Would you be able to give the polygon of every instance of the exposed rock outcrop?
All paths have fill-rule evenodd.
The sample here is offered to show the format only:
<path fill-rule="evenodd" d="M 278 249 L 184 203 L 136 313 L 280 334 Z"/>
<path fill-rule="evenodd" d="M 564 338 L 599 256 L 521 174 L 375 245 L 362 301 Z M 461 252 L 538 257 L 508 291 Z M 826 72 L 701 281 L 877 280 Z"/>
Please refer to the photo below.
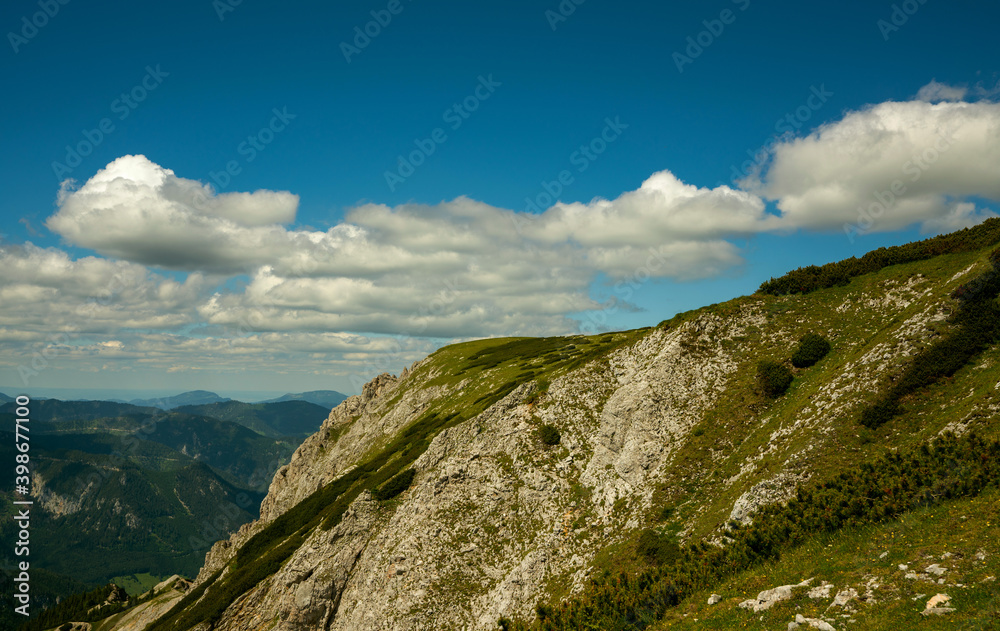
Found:
<path fill-rule="evenodd" d="M 767 590 L 761 591 L 755 599 L 748 599 L 739 603 L 739 607 L 758 612 L 767 610 L 777 603 L 791 598 L 795 588 L 800 588 L 807 587 L 813 579 L 808 579 L 796 584 L 783 585 Z"/>

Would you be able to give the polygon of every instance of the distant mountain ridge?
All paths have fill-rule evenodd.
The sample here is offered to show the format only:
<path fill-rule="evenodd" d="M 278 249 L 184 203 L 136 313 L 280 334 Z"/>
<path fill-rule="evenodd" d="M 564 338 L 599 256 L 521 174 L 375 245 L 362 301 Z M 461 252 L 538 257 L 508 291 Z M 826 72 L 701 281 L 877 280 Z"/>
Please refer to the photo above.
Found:
<path fill-rule="evenodd" d="M 195 405 L 176 407 L 173 411 L 187 414 L 210 417 L 240 424 L 260 434 L 274 438 L 289 436 L 306 437 L 317 431 L 331 412 L 328 408 L 301 400 L 290 400 L 278 402 L 246 403 L 232 400 L 201 405 Z"/>
<path fill-rule="evenodd" d="M 195 390 L 164 397 L 127 399 L 121 398 L 61 397 L 53 397 L 31 396 L 32 402 L 52 400 L 76 403 L 88 401 L 121 404 L 147 408 L 151 407 L 163 410 L 170 410 L 184 406 L 193 406 L 234 401 L 240 402 L 241 400 L 222 396 L 210 391 L 202 390 Z M 316 390 L 297 393 L 287 393 L 279 397 L 258 401 L 256 403 L 276 403 L 290 401 L 303 401 L 331 409 L 347 399 L 349 395 L 333 390 Z M 0 391 L 0 404 L 15 402 L 15 398 Z"/>
<path fill-rule="evenodd" d="M 232 399 L 224 397 L 212 392 L 203 390 L 195 390 L 168 397 L 145 399 L 136 399 L 128 402 L 133 405 L 155 407 L 165 410 L 171 410 L 182 406 L 199 405 L 231 401 Z"/>
<path fill-rule="evenodd" d="M 32 433 L 32 495 L 36 504 L 32 511 L 32 560 L 59 575 L 99 585 L 112 577 L 150 571 L 191 574 L 199 568 L 208 545 L 257 516 L 262 493 L 231 482 L 207 464 L 154 440 L 131 441 L 122 433 Z M 7 438 L 0 447 L 0 456 L 12 461 L 15 452 L 12 434 L 0 431 L 0 437 Z M 5 519 L 0 528 L 4 540 L 14 540 L 14 523 Z M 14 494 L 9 482 L 0 486 L 4 501 Z M 59 426 L 41 422 L 33 430 L 51 429 Z"/>
<path fill-rule="evenodd" d="M 141 406 L 133 404 L 108 401 L 64 401 L 57 399 L 33 399 L 30 406 L 32 420 L 58 422 L 70 420 L 92 420 L 102 418 L 112 418 L 126 416 L 149 415 L 163 414 L 163 410 L 156 407 Z M 12 401 L 0 405 L 0 413 L 15 413 L 16 403 Z"/>
<path fill-rule="evenodd" d="M 262 403 L 271 403 L 301 400 L 331 409 L 335 407 L 348 398 L 348 396 L 340 392 L 332 390 L 316 390 L 299 393 L 289 393 L 277 398 L 264 401 Z"/>

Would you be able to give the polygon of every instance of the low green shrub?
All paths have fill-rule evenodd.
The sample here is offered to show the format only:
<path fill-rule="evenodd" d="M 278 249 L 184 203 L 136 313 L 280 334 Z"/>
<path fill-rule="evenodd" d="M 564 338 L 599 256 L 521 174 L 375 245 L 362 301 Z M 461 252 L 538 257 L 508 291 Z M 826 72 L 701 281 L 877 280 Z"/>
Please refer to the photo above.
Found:
<path fill-rule="evenodd" d="M 874 429 L 888 422 L 903 410 L 900 402 L 902 398 L 947 377 L 951 376 L 1000 339 L 1000 307 L 995 299 L 1000 292 L 1000 249 L 993 251 L 990 257 L 992 268 L 957 289 L 952 295 L 959 303 L 959 310 L 950 320 L 955 326 L 933 344 L 917 354 L 888 391 L 881 399 L 863 409 L 859 421 L 865 427 Z"/>
<path fill-rule="evenodd" d="M 548 391 L 550 384 L 549 380 L 545 378 L 540 378 L 536 383 L 536 388 L 524 401 L 524 403 L 530 405 L 535 403 Z"/>
<path fill-rule="evenodd" d="M 553 446 L 559 444 L 561 440 L 561 434 L 555 426 L 550 424 L 543 424 L 538 428 L 537 433 L 538 439 L 544 444 L 548 446 Z"/>
<path fill-rule="evenodd" d="M 792 365 L 798 368 L 804 368 L 809 367 L 815 364 L 829 353 L 831 349 L 831 345 L 827 339 L 815 333 L 808 333 L 801 338 L 798 345 L 791 358 Z"/>
<path fill-rule="evenodd" d="M 899 401 L 893 398 L 885 398 L 864 408 L 859 421 L 861 425 L 869 429 L 874 429 L 893 419 L 892 418 L 902 410 Z"/>
<path fill-rule="evenodd" d="M 770 398 L 776 398 L 784 394 L 792 383 L 793 377 L 790 369 L 783 364 L 769 360 L 763 360 L 758 363 L 756 381 L 758 387 L 763 395 Z"/>

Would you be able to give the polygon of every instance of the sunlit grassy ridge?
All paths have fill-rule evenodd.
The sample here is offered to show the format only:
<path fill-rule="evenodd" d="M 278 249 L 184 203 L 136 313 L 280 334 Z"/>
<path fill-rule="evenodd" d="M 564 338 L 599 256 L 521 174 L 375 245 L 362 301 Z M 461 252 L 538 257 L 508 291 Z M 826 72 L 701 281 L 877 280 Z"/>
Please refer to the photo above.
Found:
<path fill-rule="evenodd" d="M 747 369 L 737 371 L 714 406 L 699 425 L 701 432 L 680 445 L 667 477 L 678 482 L 666 485 L 658 503 L 675 507 L 674 521 L 690 521 L 693 538 L 709 536 L 724 521 L 735 500 L 745 490 L 739 485 L 722 485 L 725 480 L 746 474 L 748 463 L 753 463 L 753 477 L 761 479 L 787 469 L 788 463 L 802 453 L 809 453 L 810 474 L 832 474 L 857 462 L 877 444 L 910 445 L 916 440 L 926 440 L 947 423 L 962 419 L 957 409 L 936 410 L 933 421 L 914 428 L 912 411 L 874 431 L 856 423 L 862 406 L 874 398 L 859 387 L 857 394 L 837 399 L 830 412 L 819 412 L 817 401 L 829 400 L 831 383 L 851 387 L 861 360 L 875 348 L 892 348 L 897 328 L 938 304 L 951 309 L 949 294 L 985 268 L 989 251 L 940 256 L 931 260 L 894 266 L 854 279 L 849 285 L 827 288 L 802 296 L 749 296 L 682 315 L 660 326 L 673 327 L 704 314 L 716 314 L 725 319 L 749 308 L 759 309 L 767 316 L 767 326 L 749 328 L 745 336 L 737 341 L 739 360 Z M 794 370 L 795 378 L 787 392 L 771 404 L 755 392 L 755 363 L 760 359 L 788 361 L 792 344 L 810 331 L 821 333 L 831 341 L 832 352 L 812 367 Z M 854 307 L 861 302 L 876 299 L 910 282 L 927 294 L 882 320 L 876 311 Z M 884 388 L 907 364 L 907 357 L 891 358 L 875 385 Z M 947 331 L 950 325 L 945 320 L 930 323 L 931 330 Z M 959 380 L 980 376 L 967 368 L 953 378 Z M 906 410 L 922 404 L 923 396 L 905 401 Z M 790 432 L 786 441 L 772 444 L 774 433 Z M 948 381 L 929 386 L 932 394 L 952 383 Z M 810 423 L 796 423 L 804 413 L 811 417 Z M 933 339 L 914 341 L 918 347 L 929 345 Z M 713 459 L 711 454 L 722 451 L 726 457 Z M 785 336 L 775 339 L 773 331 L 785 331 Z M 946 400 L 943 393 L 932 395 L 934 400 Z M 954 276 L 972 267 L 962 278 Z M 838 431 L 826 430 L 832 424 Z"/>
<path fill-rule="evenodd" d="M 805 294 L 820 289 L 848 284 L 854 278 L 879 271 L 890 266 L 927 260 L 945 254 L 972 252 L 993 246 L 1000 242 L 1000 218 L 991 218 L 977 226 L 927 239 L 898 246 L 884 247 L 870 252 L 859 258 L 854 257 L 820 266 L 808 266 L 794 270 L 778 278 L 773 278 L 760 285 L 759 293 L 772 295 Z"/>

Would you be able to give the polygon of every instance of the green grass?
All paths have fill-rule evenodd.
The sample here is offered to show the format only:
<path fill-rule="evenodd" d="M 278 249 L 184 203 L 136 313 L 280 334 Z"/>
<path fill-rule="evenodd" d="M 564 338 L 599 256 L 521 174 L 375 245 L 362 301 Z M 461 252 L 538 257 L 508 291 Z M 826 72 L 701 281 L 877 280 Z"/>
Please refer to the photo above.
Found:
<path fill-rule="evenodd" d="M 921 506 L 936 506 L 957 498 L 974 498 L 984 491 L 995 492 L 1000 468 L 1000 442 L 983 440 L 971 435 L 960 438 L 950 434 L 908 452 L 890 452 L 825 481 L 799 486 L 795 496 L 785 504 L 771 504 L 756 511 L 752 524 L 728 532 L 725 543 L 718 547 L 699 542 L 676 548 L 672 539 L 652 530 L 641 532 L 637 551 L 653 564 L 653 568 L 601 576 L 569 600 L 539 609 L 535 622 L 505 620 L 504 629 L 552 631 L 582 628 L 628 631 L 645 629 L 668 615 L 700 588 L 712 588 L 730 577 L 750 570 L 761 576 L 761 566 L 773 562 L 811 542 L 855 529 L 874 529 L 920 510 Z"/>
<path fill-rule="evenodd" d="M 781 629 L 799 613 L 809 618 L 820 618 L 838 591 L 851 586 L 864 595 L 866 583 L 874 577 L 881 587 L 873 589 L 877 603 L 854 603 L 856 612 L 847 628 L 859 631 L 990 629 L 1000 626 L 1000 589 L 995 582 L 982 582 L 990 576 L 1000 577 L 1000 490 L 993 488 L 975 498 L 949 501 L 936 506 L 918 509 L 898 520 L 878 525 L 846 529 L 832 535 L 818 537 L 774 561 L 692 594 L 651 630 L 676 629 L 680 630 Z M 743 600 L 753 598 L 761 591 L 785 584 L 794 584 L 812 577 L 814 587 L 825 581 L 835 584 L 829 599 L 810 599 L 802 589 L 790 600 L 778 604 L 768 611 L 755 614 L 736 605 Z M 949 568 L 945 585 L 905 578 L 898 565 L 904 564 L 917 573 L 934 562 Z M 955 613 L 941 617 L 919 616 L 928 598 L 939 592 L 950 594 Z M 714 606 L 706 605 L 709 594 L 718 592 L 724 599 Z M 982 551 L 985 561 L 975 557 Z M 941 559 L 948 552 L 952 558 Z"/>
<path fill-rule="evenodd" d="M 655 496 L 658 504 L 675 506 L 682 521 L 699 507 L 707 508 L 692 518 L 692 538 L 710 536 L 725 519 L 738 496 L 756 480 L 764 480 L 786 467 L 787 461 L 808 448 L 810 473 L 826 476 L 860 461 L 874 446 L 888 444 L 903 446 L 913 444 L 916 430 L 923 441 L 948 424 L 968 414 L 973 403 L 957 407 L 923 409 L 922 400 L 947 401 L 963 389 L 957 385 L 970 378 L 977 379 L 977 391 L 984 392 L 997 381 L 968 365 L 948 380 L 932 386 L 926 395 L 908 403 L 907 413 L 869 435 L 870 444 L 863 444 L 855 413 L 864 400 L 856 398 L 844 403 L 839 416 L 823 418 L 824 424 L 831 423 L 839 429 L 830 435 L 808 425 L 771 444 L 773 433 L 791 427 L 806 408 L 812 407 L 824 387 L 847 372 L 872 346 L 890 341 L 900 323 L 935 303 L 947 302 L 949 293 L 975 275 L 976 271 L 949 283 L 953 276 L 977 261 L 985 261 L 986 252 L 942 256 L 932 260 L 895 266 L 853 280 L 850 285 L 818 290 L 804 296 L 751 296 L 678 316 L 668 326 L 723 309 L 760 309 L 768 316 L 765 329 L 749 330 L 733 358 L 740 364 L 726 388 L 698 426 L 704 434 L 679 445 L 661 491 Z M 810 330 L 830 338 L 834 349 L 819 364 L 799 372 L 785 396 L 771 402 L 754 393 L 754 369 L 758 359 L 785 360 L 791 347 Z M 859 304 L 859 297 L 883 295 L 888 284 L 897 288 L 920 273 L 926 279 L 919 287 L 932 289 L 930 294 L 917 300 L 887 322 L 878 311 Z M 771 450 L 739 484 L 724 485 L 719 482 L 740 474 L 742 465 L 766 450 Z M 783 331 L 783 343 L 768 339 L 774 331 Z M 681 478 L 711 480 L 707 483 L 682 483 Z M 998 436 L 996 430 L 983 428 L 984 436 Z M 711 455 L 721 450 L 726 454 L 722 459 Z M 853 309 L 836 311 L 844 303 Z M 995 351 L 987 351 L 982 358 L 992 357 Z M 897 370 L 906 367 L 904 357 Z M 706 472 L 704 462 L 713 462 Z"/>
<path fill-rule="evenodd" d="M 156 585 L 170 576 L 157 576 L 147 573 L 138 573 L 129 575 L 113 577 L 111 582 L 121 587 L 131 596 L 138 596 L 148 591 Z"/>
<path fill-rule="evenodd" d="M 809 473 L 822 479 L 854 465 L 886 445 L 910 447 L 935 435 L 941 428 L 967 417 L 975 407 L 996 396 L 996 371 L 985 370 L 976 365 L 998 365 L 1000 352 L 991 348 L 946 380 L 933 384 L 908 402 L 905 413 L 877 431 L 866 433 L 856 425 L 856 411 L 865 400 L 854 398 L 816 428 L 807 425 L 788 435 L 787 439 L 774 441 L 775 432 L 788 429 L 828 384 L 843 374 L 874 346 L 891 341 L 901 323 L 935 304 L 950 304 L 949 294 L 985 267 L 988 250 L 939 257 L 935 259 L 885 268 L 874 274 L 853 279 L 849 285 L 821 289 L 804 296 L 752 296 L 678 315 L 660 326 L 668 331 L 696 318 L 711 315 L 735 317 L 746 311 L 761 310 L 767 317 L 766 326 L 749 326 L 737 345 L 728 347 L 741 366 L 698 428 L 702 431 L 680 445 L 650 512 L 649 525 L 656 524 L 658 507 L 668 506 L 675 509 L 668 524 L 672 529 L 682 524 L 690 528 L 689 541 L 715 535 L 737 497 L 757 480 L 764 480 L 785 469 L 798 452 L 809 449 Z M 833 341 L 831 353 L 813 367 L 799 371 L 786 395 L 773 403 L 754 393 L 753 366 L 761 358 L 784 361 L 794 344 L 812 330 Z M 642 567 L 636 551 L 636 534 L 630 534 L 612 551 L 599 553 L 594 563 L 595 573 Z M 890 318 L 883 317 L 879 307 L 861 301 L 867 297 L 881 297 L 914 281 L 919 292 L 906 308 L 889 308 Z M 764 451 L 771 451 L 738 484 L 726 485 L 721 482 L 740 473 L 740 466 Z M 985 436 L 996 438 L 999 429 L 980 413 L 970 425 Z M 690 345 L 689 352 L 714 353 L 719 344 L 707 336 Z M 900 374 L 910 358 L 903 356 L 888 368 Z M 944 322 L 930 325 L 932 330 L 947 331 L 951 324 Z M 978 268 L 953 281 L 957 273 L 978 263 Z M 932 339 L 918 342 L 917 348 L 933 343 Z M 941 401 L 962 401 L 954 406 Z M 706 471 L 703 463 L 713 463 Z"/>

